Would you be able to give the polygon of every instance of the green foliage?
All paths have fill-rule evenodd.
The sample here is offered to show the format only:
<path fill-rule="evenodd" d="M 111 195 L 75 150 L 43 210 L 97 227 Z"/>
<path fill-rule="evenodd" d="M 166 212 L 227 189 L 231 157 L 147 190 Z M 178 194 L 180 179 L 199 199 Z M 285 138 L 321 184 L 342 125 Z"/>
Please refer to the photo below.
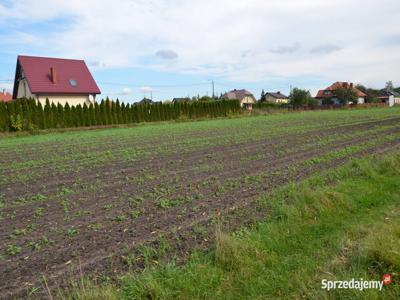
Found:
<path fill-rule="evenodd" d="M 23 123 L 22 118 L 20 114 L 16 114 L 18 115 L 11 115 L 10 118 L 10 126 L 13 132 L 14 131 L 21 131 L 23 128 Z"/>
<path fill-rule="evenodd" d="M 13 256 L 19 254 L 22 250 L 23 249 L 19 246 L 13 245 L 8 245 L 6 249 L 6 254 L 11 255 L 9 256 Z"/>
<path fill-rule="evenodd" d="M 357 93 L 351 88 L 339 88 L 335 90 L 335 95 L 339 100 L 341 104 L 347 104 L 350 102 L 354 104 L 357 104 L 358 98 Z"/>
<path fill-rule="evenodd" d="M 263 89 L 261 93 L 261 94 L 259 102 L 261 102 L 262 103 L 266 101 L 266 95 L 264 89 Z"/>
<path fill-rule="evenodd" d="M 313 99 L 311 96 L 310 92 L 307 90 L 300 89 L 298 88 L 294 88 L 291 93 L 289 97 L 290 104 L 296 107 L 299 107 L 309 105 L 313 105 L 315 104 Z"/>
<path fill-rule="evenodd" d="M 99 103 L 71 106 L 67 103 L 64 105 L 52 103 L 47 98 L 44 108 L 40 102 L 33 99 L 22 99 L 5 104 L 6 103 L 0 102 L 0 131 L 17 131 L 41 129 L 79 127 L 85 126 L 108 125 L 177 120 L 224 117 L 234 114 L 240 113 L 240 106 L 238 101 L 219 100 L 215 101 L 210 98 L 202 98 L 195 101 L 175 103 L 152 103 L 134 104 L 132 105 L 121 103 L 118 99 L 114 102 L 109 99 L 103 100 Z"/>

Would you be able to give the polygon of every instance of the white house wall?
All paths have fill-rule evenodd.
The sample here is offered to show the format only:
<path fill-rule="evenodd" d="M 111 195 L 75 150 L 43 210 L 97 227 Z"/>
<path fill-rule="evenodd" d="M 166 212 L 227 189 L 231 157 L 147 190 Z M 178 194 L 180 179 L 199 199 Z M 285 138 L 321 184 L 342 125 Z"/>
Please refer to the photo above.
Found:
<path fill-rule="evenodd" d="M 255 102 L 253 98 L 248 96 L 246 96 L 242 99 L 241 103 L 241 107 L 243 107 L 244 104 L 254 104 Z"/>
<path fill-rule="evenodd" d="M 43 105 L 47 104 L 46 103 L 46 99 L 49 99 L 50 103 L 58 104 L 59 103 L 64 106 L 67 102 L 70 106 L 75 106 L 79 104 L 83 105 L 82 106 L 86 103 L 88 105 L 91 103 L 89 99 L 89 95 L 39 95 L 35 98 Z"/>
<path fill-rule="evenodd" d="M 388 100 L 388 104 L 390 107 L 394 106 L 395 102 L 395 97 L 392 95 L 390 95 Z"/>

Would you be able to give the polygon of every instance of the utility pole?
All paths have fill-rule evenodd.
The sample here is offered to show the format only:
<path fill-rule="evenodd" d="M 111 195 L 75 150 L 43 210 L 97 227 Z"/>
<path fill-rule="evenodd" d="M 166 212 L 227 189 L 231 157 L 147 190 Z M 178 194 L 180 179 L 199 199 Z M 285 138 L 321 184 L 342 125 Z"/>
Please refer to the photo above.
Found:
<path fill-rule="evenodd" d="M 214 83 L 213 79 L 212 81 L 212 97 L 214 100 L 215 96 Z"/>

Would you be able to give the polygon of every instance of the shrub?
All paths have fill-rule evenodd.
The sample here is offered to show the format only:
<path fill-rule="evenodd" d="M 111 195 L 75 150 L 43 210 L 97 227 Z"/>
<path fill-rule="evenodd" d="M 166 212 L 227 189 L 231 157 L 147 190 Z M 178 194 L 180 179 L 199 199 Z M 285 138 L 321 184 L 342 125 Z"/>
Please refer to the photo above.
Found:
<path fill-rule="evenodd" d="M 10 118 L 10 122 L 11 122 L 10 126 L 13 131 L 21 131 L 23 128 L 23 124 L 22 117 L 18 114 L 16 115 L 12 115 Z"/>

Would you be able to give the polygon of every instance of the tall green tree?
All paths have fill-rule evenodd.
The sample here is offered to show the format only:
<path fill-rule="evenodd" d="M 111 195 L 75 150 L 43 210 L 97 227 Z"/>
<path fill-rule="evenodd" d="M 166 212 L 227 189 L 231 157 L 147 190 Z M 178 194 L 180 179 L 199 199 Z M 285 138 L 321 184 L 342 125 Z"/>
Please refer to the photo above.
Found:
<path fill-rule="evenodd" d="M 90 120 L 89 109 L 86 103 L 84 103 L 83 108 L 83 125 L 86 126 L 90 126 Z"/>
<path fill-rule="evenodd" d="M 52 123 L 51 129 L 52 128 L 60 128 L 60 120 L 58 118 L 58 113 L 56 104 L 53 102 L 52 101 L 51 107 Z"/>
<path fill-rule="evenodd" d="M 340 103 L 343 104 L 347 104 L 350 102 L 357 105 L 358 99 L 357 93 L 356 93 L 353 88 L 347 88 L 341 87 L 343 88 L 336 89 L 334 92 L 335 96 L 338 98 Z"/>
<path fill-rule="evenodd" d="M 291 93 L 289 97 L 289 103 L 295 107 L 299 107 L 313 104 L 313 99 L 311 96 L 310 92 L 307 90 L 296 88 L 294 88 Z"/>
<path fill-rule="evenodd" d="M 263 88 L 261 94 L 260 98 L 260 102 L 262 103 L 266 101 L 266 95 L 264 90 Z"/>
<path fill-rule="evenodd" d="M 0 131 L 9 131 L 9 124 L 7 107 L 5 103 L 6 102 L 0 101 Z"/>
<path fill-rule="evenodd" d="M 44 112 L 45 118 L 46 128 L 53 128 L 53 119 L 51 111 L 51 105 L 49 100 L 47 97 L 44 108 Z"/>

